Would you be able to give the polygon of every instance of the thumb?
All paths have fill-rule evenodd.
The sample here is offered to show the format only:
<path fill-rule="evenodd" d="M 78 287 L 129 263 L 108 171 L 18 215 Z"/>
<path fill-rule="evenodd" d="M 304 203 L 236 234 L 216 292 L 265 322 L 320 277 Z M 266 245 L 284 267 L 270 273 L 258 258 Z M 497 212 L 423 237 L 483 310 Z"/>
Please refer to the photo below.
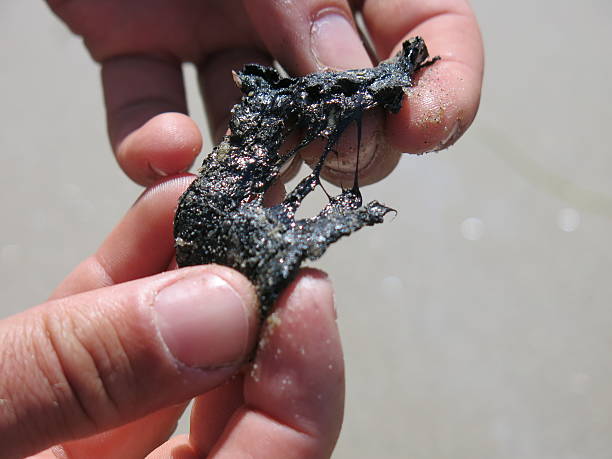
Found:
<path fill-rule="evenodd" d="M 63 441 L 85 436 L 120 425 L 213 388 L 236 372 L 253 347 L 258 323 L 256 297 L 248 281 L 237 272 L 220 266 L 209 265 L 183 269 L 52 301 L 0 322 L 0 443 L 3 447 L 3 457 L 22 457 Z"/>

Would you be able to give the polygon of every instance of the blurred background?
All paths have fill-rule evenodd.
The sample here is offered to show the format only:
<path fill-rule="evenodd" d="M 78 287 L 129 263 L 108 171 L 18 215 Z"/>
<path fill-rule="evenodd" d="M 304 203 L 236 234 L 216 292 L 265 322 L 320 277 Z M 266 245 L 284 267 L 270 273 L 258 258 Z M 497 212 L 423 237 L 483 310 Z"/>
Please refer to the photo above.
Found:
<path fill-rule="evenodd" d="M 344 428 L 334 457 L 439 459 L 510 458 L 612 458 L 612 162 L 607 139 L 612 121 L 610 87 L 612 64 L 606 50 L 612 40 L 612 3 L 603 0 L 499 2 L 472 0 L 485 38 L 487 62 L 481 109 L 471 130 L 451 150 L 419 157 L 406 157 L 386 181 L 363 189 L 366 199 L 379 199 L 400 211 L 377 229 L 367 229 L 335 245 L 316 266 L 329 272 L 334 280 L 347 368 L 347 400 Z M 8 0 L 0 3 L 0 207 L 0 317 L 4 317 L 44 301 L 56 284 L 81 260 L 91 254 L 141 191 L 116 166 L 107 141 L 98 70 L 79 41 L 37 0 Z M 192 114 L 203 129 L 205 125 L 192 67 L 185 70 Z"/>

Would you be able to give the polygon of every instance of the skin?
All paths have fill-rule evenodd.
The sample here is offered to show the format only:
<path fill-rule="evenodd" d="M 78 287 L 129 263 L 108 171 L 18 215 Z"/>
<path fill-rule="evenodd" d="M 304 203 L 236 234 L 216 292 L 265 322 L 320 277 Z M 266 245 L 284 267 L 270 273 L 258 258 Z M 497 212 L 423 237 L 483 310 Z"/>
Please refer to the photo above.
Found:
<path fill-rule="evenodd" d="M 151 275 L 173 266 L 173 248 L 171 220 L 176 200 L 193 177 L 183 176 L 164 181 L 146 191 L 94 254 L 83 262 L 58 286 L 48 302 L 0 322 L 0 349 L 5 349 L 0 364 L 1 373 L 12 377 L 0 379 L 0 442 L 3 446 L 3 458 L 23 457 L 49 447 L 34 458 L 144 457 L 237 457 L 255 449 L 260 457 L 329 457 L 341 428 L 345 376 L 330 282 L 323 273 L 306 269 L 281 297 L 273 321 L 263 327 L 264 346 L 260 346 L 253 367 L 243 365 L 253 353 L 259 328 L 257 299 L 250 283 L 236 271 L 213 265 L 188 268 Z M 249 319 L 246 346 L 230 364 L 194 367 L 181 363 L 167 350 L 151 319 L 151 299 L 162 288 L 184 278 L 199 278 L 212 274 L 224 278 L 243 299 Z M 185 406 L 185 401 L 196 396 L 190 435 L 167 440 Z M 223 349 L 201 347 L 208 360 L 215 361 Z"/>
<path fill-rule="evenodd" d="M 52 9 L 77 34 L 82 35 L 93 58 L 101 64 L 110 141 L 120 166 L 136 182 L 148 186 L 161 176 L 187 170 L 202 147 L 202 138 L 196 125 L 188 117 L 181 68 L 181 62 L 192 62 L 198 68 L 204 102 L 215 141 L 225 132 L 230 108 L 240 97 L 229 73 L 249 62 L 269 64 L 276 58 L 290 74 L 300 75 L 329 68 L 345 69 L 369 66 L 396 53 L 405 39 L 419 34 L 425 39 L 431 55 L 441 55 L 442 61 L 420 73 L 419 85 L 407 98 L 404 109 L 397 115 L 385 117 L 380 113 L 368 116 L 363 133 L 360 179 L 363 184 L 375 182 L 392 171 L 402 152 L 421 153 L 447 147 L 457 140 L 472 122 L 479 104 L 483 67 L 483 49 L 477 22 L 466 0 L 227 0 L 222 2 L 198 0 L 105 1 L 93 0 L 47 0 Z M 339 160 L 331 160 L 323 175 L 336 183 L 352 179 L 355 167 L 355 140 L 346 140 Z M 360 10 L 373 42 L 374 55 L 370 56 L 358 40 L 346 38 L 357 32 L 353 12 Z M 318 26 L 317 20 L 338 23 L 343 17 L 347 25 L 338 35 Z M 313 149 L 304 155 L 309 163 L 321 152 Z M 349 131 L 345 138 L 356 139 Z"/>
<path fill-rule="evenodd" d="M 155 458 L 236 457 L 294 458 L 330 457 L 339 433 L 343 415 L 344 372 L 330 284 L 323 273 L 307 269 L 283 294 L 273 318 L 263 325 L 264 346 L 257 353 L 254 370 L 242 368 L 251 355 L 258 335 L 257 307 L 251 285 L 238 273 L 216 265 L 173 270 L 172 218 L 176 201 L 192 178 L 185 175 L 164 179 L 187 169 L 202 147 L 202 136 L 187 112 L 180 63 L 193 62 L 199 71 L 204 101 L 213 133 L 217 139 L 224 133 L 229 109 L 240 97 L 228 74 L 248 62 L 271 63 L 275 58 L 293 75 L 329 68 L 354 68 L 370 65 L 395 53 L 405 38 L 420 34 L 426 40 L 431 54 L 443 57 L 439 63 L 423 70 L 401 113 L 393 116 L 367 115 L 359 171 L 362 184 L 379 180 L 392 170 L 402 152 L 421 153 L 449 146 L 468 128 L 478 109 L 483 67 L 482 45 L 477 23 L 466 0 L 252 0 L 200 1 L 47 0 L 54 12 L 77 34 L 82 36 L 93 58 L 101 64 L 109 135 L 118 163 L 132 180 L 149 187 L 94 255 L 87 259 L 58 287 L 47 303 L 0 322 L 0 372 L 11 377 L 0 380 L 0 439 L 4 457 L 71 457 Z M 184 279 L 201 279 L 214 274 L 226 281 L 243 300 L 249 328 L 240 354 L 222 367 L 187 365 L 171 354 L 154 325 L 151 303 L 160 289 Z M 341 155 L 328 163 L 324 174 L 335 183 L 351 182 L 355 164 L 354 142 L 347 140 Z M 328 26 L 346 20 L 350 30 L 355 31 L 353 13 L 359 9 L 372 39 L 374 52 L 369 54 L 344 28 L 337 41 Z M 189 435 L 168 438 L 187 400 L 196 396 Z M 204 358 L 214 362 L 224 350 L 203 349 Z M 303 155 L 307 162 L 317 156 L 314 150 Z M 334 50 L 316 44 L 340 43 Z M 277 187 L 272 202 L 282 195 L 282 186 Z"/>

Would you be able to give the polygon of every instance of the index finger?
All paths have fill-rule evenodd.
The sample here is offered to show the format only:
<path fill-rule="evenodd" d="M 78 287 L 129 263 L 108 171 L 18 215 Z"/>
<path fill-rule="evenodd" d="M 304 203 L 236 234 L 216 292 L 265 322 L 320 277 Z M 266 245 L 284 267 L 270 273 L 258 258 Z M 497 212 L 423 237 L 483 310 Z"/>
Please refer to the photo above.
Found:
<path fill-rule="evenodd" d="M 388 141 L 399 150 L 411 153 L 421 153 L 448 147 L 457 140 L 473 121 L 479 104 L 484 63 L 484 55 L 480 31 L 474 14 L 467 0 L 365 0 L 362 8 L 363 16 L 378 56 L 385 59 L 395 54 L 407 38 L 418 35 L 423 37 L 432 56 L 439 55 L 442 59 L 434 65 L 423 69 L 417 84 L 398 115 L 386 117 L 385 131 Z"/>
<path fill-rule="evenodd" d="M 147 276 L 165 270 L 173 255 L 172 219 L 178 198 L 193 179 L 193 176 L 184 175 L 162 181 L 144 192 L 96 252 L 77 267 L 54 292 L 50 299 L 56 299 Z M 142 457 L 166 439 L 172 431 L 184 408 L 182 404 L 166 408 L 123 426 L 89 437 L 72 441 L 61 446 L 62 454 L 72 457 Z M 40 458 L 57 456 L 49 451 L 35 457 Z"/>
<path fill-rule="evenodd" d="M 164 271 L 168 266 L 174 254 L 173 218 L 179 196 L 183 193 L 194 177 L 190 175 L 182 175 L 165 180 L 146 190 L 138 199 L 93 255 L 89 257 L 70 273 L 52 294 L 50 299 L 55 299 L 152 275 Z"/>
<path fill-rule="evenodd" d="M 102 76 L 109 137 L 118 162 L 128 176 L 138 183 L 147 186 L 152 185 L 161 177 L 175 174 L 188 169 L 202 147 L 201 135 L 193 120 L 187 116 L 187 108 L 181 63 L 177 60 L 145 54 L 138 55 L 116 56 L 102 60 Z"/>

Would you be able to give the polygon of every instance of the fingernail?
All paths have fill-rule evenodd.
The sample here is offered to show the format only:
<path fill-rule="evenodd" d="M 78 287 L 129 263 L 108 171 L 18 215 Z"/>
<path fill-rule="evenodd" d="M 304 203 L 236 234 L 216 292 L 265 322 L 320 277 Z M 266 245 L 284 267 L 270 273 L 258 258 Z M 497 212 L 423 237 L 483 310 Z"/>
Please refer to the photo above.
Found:
<path fill-rule="evenodd" d="M 154 176 L 161 177 L 165 177 L 171 175 L 175 175 L 180 174 L 186 172 L 190 169 L 191 165 L 189 165 L 180 169 L 174 170 L 164 170 L 150 163 L 149 162 L 149 167 L 154 174 Z"/>
<path fill-rule="evenodd" d="M 162 177 L 169 175 L 168 172 L 162 170 L 150 163 L 149 164 L 150 169 L 154 172 L 155 175 Z"/>
<path fill-rule="evenodd" d="M 312 52 L 320 68 L 328 68 L 341 70 L 362 68 L 371 66 L 371 61 L 359 36 L 353 24 L 343 15 L 338 12 L 324 10 L 315 20 L 311 27 Z"/>
<path fill-rule="evenodd" d="M 460 125 L 459 121 L 456 121 L 450 128 L 445 126 L 445 135 L 444 137 L 434 151 L 440 151 L 449 147 L 454 144 L 457 139 L 461 136 L 461 132 Z"/>
<path fill-rule="evenodd" d="M 249 309 L 239 294 L 224 279 L 211 274 L 179 280 L 160 291 L 156 297 L 154 307 L 157 326 L 163 340 L 175 358 L 188 366 L 204 368 L 225 365 L 238 362 L 245 358 L 249 344 Z"/>

